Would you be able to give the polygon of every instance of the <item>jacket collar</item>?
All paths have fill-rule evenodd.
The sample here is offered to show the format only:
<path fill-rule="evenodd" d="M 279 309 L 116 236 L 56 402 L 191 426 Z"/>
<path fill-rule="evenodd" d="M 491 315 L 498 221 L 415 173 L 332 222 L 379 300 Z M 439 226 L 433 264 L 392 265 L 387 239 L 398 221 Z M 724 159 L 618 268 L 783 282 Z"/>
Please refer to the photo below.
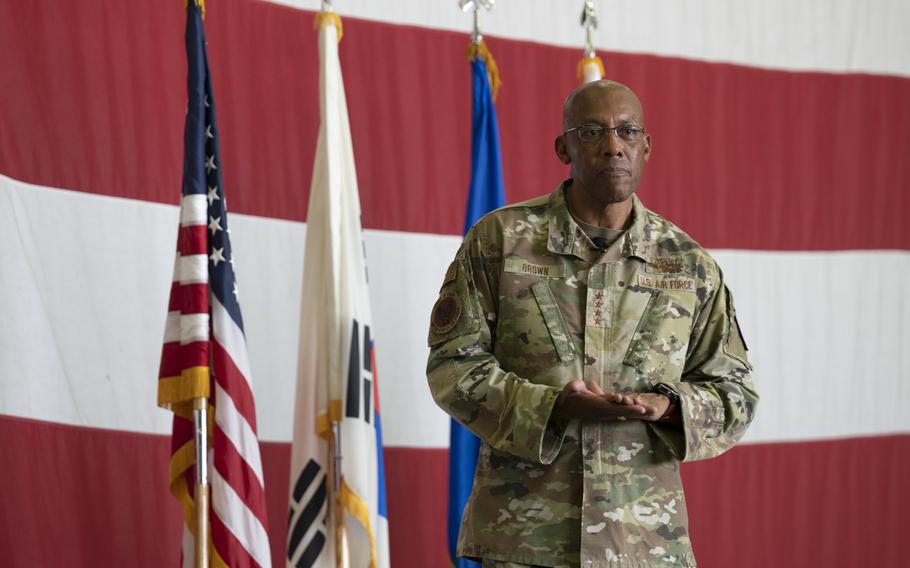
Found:
<path fill-rule="evenodd" d="M 552 253 L 573 255 L 592 263 L 597 262 L 604 252 L 596 248 L 578 225 L 568 209 L 566 198 L 566 191 L 573 181 L 569 179 L 562 182 L 550 196 L 548 212 L 548 236 L 547 249 Z M 633 222 L 622 238 L 620 253 L 622 257 L 636 257 L 648 262 L 652 259 L 652 228 L 648 221 L 648 212 L 637 196 L 633 194 Z"/>

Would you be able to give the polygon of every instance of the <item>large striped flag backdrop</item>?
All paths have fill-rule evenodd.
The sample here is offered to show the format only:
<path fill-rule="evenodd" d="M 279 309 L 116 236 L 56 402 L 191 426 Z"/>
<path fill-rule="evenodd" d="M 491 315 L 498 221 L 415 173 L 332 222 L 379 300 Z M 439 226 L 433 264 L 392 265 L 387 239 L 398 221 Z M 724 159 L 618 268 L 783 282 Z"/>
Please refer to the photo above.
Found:
<path fill-rule="evenodd" d="M 486 44 L 482 42 L 469 45 L 468 56 L 471 68 L 472 115 L 471 126 L 471 170 L 464 229 L 465 233 L 485 214 L 505 204 L 505 190 L 502 170 L 498 123 L 494 103 L 494 96 L 500 85 L 499 71 Z M 478 567 L 478 563 L 468 559 L 456 557 L 457 540 L 464 508 L 471 491 L 477 462 L 480 443 L 479 438 L 453 419 L 450 428 L 448 528 L 448 548 L 451 561 L 458 568 Z"/>
<path fill-rule="evenodd" d="M 171 492 L 180 503 L 184 514 L 183 566 L 192 566 L 194 555 L 196 484 L 196 457 L 192 411 L 195 398 L 205 398 L 214 417 L 207 462 L 200 465 L 209 471 L 210 495 L 209 520 L 211 540 L 210 560 L 213 567 L 267 567 L 271 566 L 264 484 L 249 363 L 233 265 L 215 117 L 215 106 L 200 10 L 193 1 L 187 6 L 186 45 L 188 65 L 188 96 L 184 140 L 184 166 L 177 247 L 158 382 L 158 404 L 174 411 L 171 455 L 169 468 Z"/>
<path fill-rule="evenodd" d="M 310 193 L 300 318 L 300 340 L 291 471 L 287 567 L 333 567 L 337 565 L 367 568 L 389 568 L 388 525 L 376 362 L 374 344 L 376 335 L 371 311 L 356 170 L 338 49 L 342 28 L 341 18 L 331 12 L 322 12 L 315 17 L 319 35 L 319 79 L 320 123 Z"/>
<path fill-rule="evenodd" d="M 771 0 L 750 3 L 695 0 L 597 1 L 601 22 L 592 39 L 611 77 L 630 85 L 642 99 L 655 148 L 638 192 L 646 205 L 679 224 L 718 258 L 733 292 L 762 397 L 760 412 L 742 444 L 718 459 L 683 466 L 692 541 L 701 568 L 896 567 L 906 563 L 902 532 L 910 495 L 910 349 L 910 303 L 904 299 L 910 276 L 910 160 L 910 37 L 900 24 L 910 20 L 910 3 L 889 1 Z M 68 566 L 170 566 L 184 525 L 181 509 L 168 492 L 172 416 L 154 404 L 168 287 L 174 268 L 174 229 L 181 217 L 173 194 L 180 181 L 186 104 L 183 0 L 0 1 L 0 447 L 4 455 L 0 504 L 0 554 L 4 566 L 57 566 L 64 550 Z M 434 405 L 425 383 L 426 331 L 440 281 L 462 238 L 471 154 L 471 76 L 464 70 L 464 16 L 453 2 L 334 0 L 346 19 L 341 53 L 362 212 L 372 314 L 371 338 L 378 338 L 391 560 L 396 568 L 445 566 L 449 418 Z M 281 564 L 287 552 L 291 453 L 300 333 L 301 280 L 312 167 L 320 127 L 319 58 L 311 30 L 317 0 L 222 0 L 210 5 L 205 22 L 231 210 L 232 267 L 242 287 L 243 319 L 258 415 L 272 557 Z M 579 84 L 575 73 L 582 41 L 577 12 L 582 2 L 502 1 L 484 19 L 484 36 L 508 80 L 496 101 L 504 179 L 512 202 L 549 192 L 566 172 L 551 150 L 565 95 Z"/>

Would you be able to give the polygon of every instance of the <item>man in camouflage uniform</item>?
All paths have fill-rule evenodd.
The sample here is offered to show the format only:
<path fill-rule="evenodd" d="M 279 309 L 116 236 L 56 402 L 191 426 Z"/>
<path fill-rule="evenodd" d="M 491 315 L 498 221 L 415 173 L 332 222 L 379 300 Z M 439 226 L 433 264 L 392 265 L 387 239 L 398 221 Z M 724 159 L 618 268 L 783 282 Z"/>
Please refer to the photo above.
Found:
<path fill-rule="evenodd" d="M 436 403 L 482 439 L 472 494 L 465 508 L 458 549 L 460 555 L 484 560 L 484 566 L 695 567 L 679 470 L 680 462 L 715 457 L 736 444 L 752 420 L 758 399 L 730 293 L 713 258 L 671 222 L 646 209 L 634 193 L 652 148 L 639 100 L 626 86 L 603 80 L 579 88 L 565 101 L 564 132 L 554 142 L 558 158 L 571 166 L 571 176 L 550 195 L 498 209 L 483 218 L 469 231 L 447 274 L 430 320 L 428 378 Z"/>

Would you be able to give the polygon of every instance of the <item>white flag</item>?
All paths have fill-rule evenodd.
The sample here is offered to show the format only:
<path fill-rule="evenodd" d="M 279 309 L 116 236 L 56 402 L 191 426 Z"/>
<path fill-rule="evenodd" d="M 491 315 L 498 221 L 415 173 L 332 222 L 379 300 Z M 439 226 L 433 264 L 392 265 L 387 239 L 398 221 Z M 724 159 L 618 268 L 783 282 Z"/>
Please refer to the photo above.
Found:
<path fill-rule="evenodd" d="M 316 16 L 319 31 L 321 124 L 318 137 L 308 211 L 301 310 L 299 359 L 291 465 L 287 565 L 336 568 L 336 554 L 340 565 L 355 568 L 385 568 L 389 566 L 388 531 L 372 324 L 360 214 L 360 205 L 344 88 L 338 55 L 341 21 L 334 13 L 322 13 Z M 334 447 L 340 447 L 340 490 L 333 491 L 332 461 Z M 338 422 L 339 444 L 334 444 L 332 422 Z M 335 519 L 340 519 L 345 529 L 339 532 Z M 336 502 L 342 515 L 336 516 Z"/>

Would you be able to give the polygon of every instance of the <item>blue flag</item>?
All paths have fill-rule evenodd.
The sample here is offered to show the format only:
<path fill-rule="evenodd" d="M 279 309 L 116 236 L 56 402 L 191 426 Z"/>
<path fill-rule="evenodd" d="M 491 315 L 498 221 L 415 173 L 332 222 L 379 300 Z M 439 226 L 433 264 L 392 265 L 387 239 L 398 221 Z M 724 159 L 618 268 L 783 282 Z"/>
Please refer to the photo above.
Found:
<path fill-rule="evenodd" d="M 480 57 L 476 57 L 471 61 L 472 73 L 472 162 L 468 201 L 464 228 L 465 234 L 475 222 L 488 212 L 503 206 L 505 201 L 498 124 L 487 69 L 487 63 Z M 480 443 L 479 438 L 452 419 L 451 425 L 449 475 L 448 544 L 453 566 L 463 568 L 480 567 L 478 563 L 462 558 L 456 558 L 456 547 L 463 511 L 472 487 Z"/>

